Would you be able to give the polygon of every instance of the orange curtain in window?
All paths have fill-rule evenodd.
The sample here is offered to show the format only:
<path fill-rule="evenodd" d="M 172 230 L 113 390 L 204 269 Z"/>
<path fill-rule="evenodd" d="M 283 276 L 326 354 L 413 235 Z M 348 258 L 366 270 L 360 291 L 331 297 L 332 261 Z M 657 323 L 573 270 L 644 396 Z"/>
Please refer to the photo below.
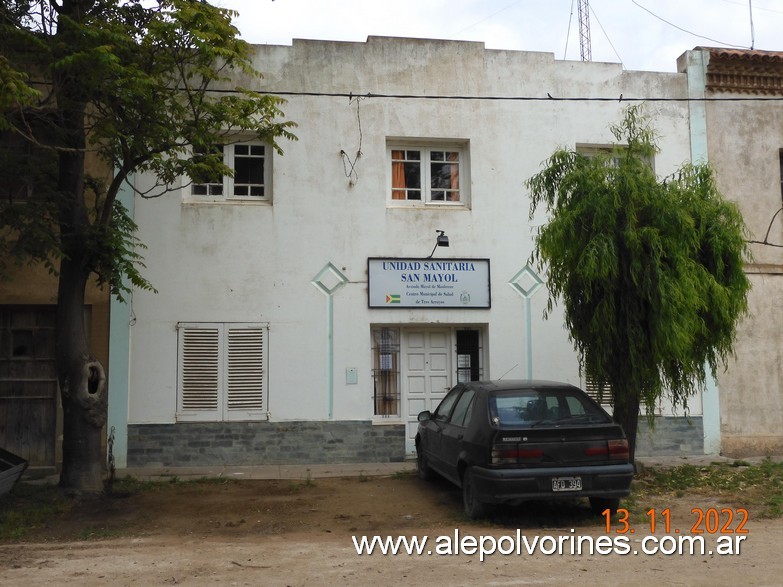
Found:
<path fill-rule="evenodd" d="M 450 192 L 449 197 L 450 201 L 460 201 L 459 184 L 459 152 L 450 152 L 447 156 L 448 160 L 456 163 L 450 166 L 450 188 L 455 191 Z"/>
<path fill-rule="evenodd" d="M 392 199 L 397 200 L 402 200 L 406 199 L 405 184 L 404 151 L 399 150 L 395 151 L 392 151 Z"/>

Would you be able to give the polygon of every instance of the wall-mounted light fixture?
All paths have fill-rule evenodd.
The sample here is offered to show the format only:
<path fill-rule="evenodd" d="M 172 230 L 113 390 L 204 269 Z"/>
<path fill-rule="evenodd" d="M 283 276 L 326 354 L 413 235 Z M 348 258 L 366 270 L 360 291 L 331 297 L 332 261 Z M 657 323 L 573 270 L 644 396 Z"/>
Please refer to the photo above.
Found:
<path fill-rule="evenodd" d="M 431 253 L 428 258 L 432 258 L 434 254 L 437 247 L 449 247 L 449 237 L 445 235 L 445 231 L 441 230 L 435 230 L 438 234 L 436 239 L 436 243 Z"/>

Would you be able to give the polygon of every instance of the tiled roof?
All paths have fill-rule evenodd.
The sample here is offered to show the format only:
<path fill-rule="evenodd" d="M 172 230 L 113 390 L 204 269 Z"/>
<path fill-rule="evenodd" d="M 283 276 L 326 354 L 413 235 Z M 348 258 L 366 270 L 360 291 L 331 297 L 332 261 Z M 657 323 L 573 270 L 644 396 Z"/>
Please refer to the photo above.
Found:
<path fill-rule="evenodd" d="M 707 69 L 707 89 L 716 92 L 730 92 L 750 94 L 775 95 L 783 95 L 783 52 L 703 47 L 699 49 L 709 51 L 710 57 Z"/>

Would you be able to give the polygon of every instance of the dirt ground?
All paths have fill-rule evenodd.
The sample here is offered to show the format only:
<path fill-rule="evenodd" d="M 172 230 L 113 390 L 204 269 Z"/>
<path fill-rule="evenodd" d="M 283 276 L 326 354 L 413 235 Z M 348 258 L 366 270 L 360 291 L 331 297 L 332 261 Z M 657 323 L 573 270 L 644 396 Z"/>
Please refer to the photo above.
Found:
<path fill-rule="evenodd" d="M 742 542 L 736 542 L 740 525 L 738 505 L 710 497 L 671 496 L 636 505 L 637 513 L 630 521 L 629 533 L 620 536 L 616 520 L 608 533 L 603 518 L 592 517 L 586 502 L 537 502 L 499 512 L 481 522 L 470 522 L 461 512 L 461 494 L 444 481 L 425 483 L 408 474 L 388 477 L 355 477 L 291 481 L 286 480 L 179 483 L 131 496 L 85 500 L 67 514 L 35 530 L 22 543 L 0 544 L 0 585 L 28 586 L 169 585 L 420 585 L 560 585 L 568 583 L 703 585 L 780 585 L 783 568 L 778 542 L 783 534 L 783 520 L 756 519 L 751 510 Z M 640 544 L 650 536 L 664 537 L 662 513 L 653 534 L 644 511 L 670 509 L 670 536 L 690 535 L 696 520 L 693 507 L 702 511 L 727 506 L 736 516 L 724 531 L 702 534 L 710 554 L 642 554 Z M 357 554 L 353 539 L 376 536 L 429 538 L 422 555 Z M 629 553 L 574 552 L 571 546 L 579 536 L 590 536 L 594 541 L 605 534 L 610 542 L 624 535 Z M 491 554 L 440 554 L 455 542 L 455 532 L 469 553 L 474 540 L 489 549 L 494 543 L 507 552 L 516 538 L 521 552 Z M 729 537 L 723 542 L 739 548 L 739 554 L 717 554 L 718 532 Z M 548 553 L 559 539 L 565 554 Z M 531 555 L 526 549 L 537 540 L 541 548 Z M 668 550 L 672 543 L 659 543 Z"/>

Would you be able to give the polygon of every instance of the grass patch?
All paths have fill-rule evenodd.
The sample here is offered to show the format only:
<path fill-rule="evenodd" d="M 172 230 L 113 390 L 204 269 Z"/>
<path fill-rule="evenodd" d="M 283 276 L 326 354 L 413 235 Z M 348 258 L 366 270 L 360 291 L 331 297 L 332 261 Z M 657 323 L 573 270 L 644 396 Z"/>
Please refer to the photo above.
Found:
<path fill-rule="evenodd" d="M 697 496 L 718 498 L 730 505 L 753 509 L 754 517 L 775 518 L 783 516 L 783 462 L 774 462 L 768 459 L 755 466 L 741 460 L 726 464 L 713 464 L 706 466 L 683 465 L 672 468 L 653 468 L 645 470 L 637 477 L 633 485 L 631 496 L 624 501 L 630 511 L 639 510 L 650 498 L 656 498 Z"/>
<path fill-rule="evenodd" d="M 221 477 L 202 477 L 193 479 L 183 480 L 175 476 L 167 479 L 153 480 L 142 480 L 127 475 L 126 477 L 115 479 L 107 490 L 108 496 L 117 495 L 123 497 L 147 492 L 151 492 L 167 490 L 173 487 L 177 487 L 202 488 L 206 490 L 215 485 L 224 485 L 236 483 L 236 479 Z"/>
<path fill-rule="evenodd" d="M 62 495 L 58 486 L 49 484 L 33 484 L 20 482 L 16 484 L 12 492 L 0 498 L 0 541 L 17 540 L 25 537 L 31 530 L 44 526 L 71 508 L 75 504 L 73 500 Z"/>
<path fill-rule="evenodd" d="M 142 480 L 128 476 L 120 479 L 115 479 L 104 495 L 86 498 L 70 495 L 62 491 L 58 485 L 20 482 L 16 484 L 11 493 L 0 498 L 0 542 L 17 541 L 24 539 L 38 530 L 47 527 L 54 527 L 63 516 L 80 508 L 90 507 L 90 500 L 106 501 L 148 493 L 188 489 L 189 492 L 204 493 L 212 490 L 215 485 L 223 485 L 238 482 L 232 479 L 213 477 L 207 477 L 184 481 L 176 477 L 164 480 Z M 122 531 L 117 529 L 108 529 L 86 524 L 75 537 L 79 539 L 103 539 L 122 535 Z"/>
<path fill-rule="evenodd" d="M 293 489 L 312 488 L 316 487 L 316 483 L 312 477 L 311 471 L 307 468 L 307 474 L 306 478 L 300 481 L 295 483 L 291 483 L 290 487 Z"/>
<path fill-rule="evenodd" d="M 401 470 L 393 473 L 391 477 L 396 480 L 407 480 L 417 476 L 417 472 L 414 470 Z"/>

